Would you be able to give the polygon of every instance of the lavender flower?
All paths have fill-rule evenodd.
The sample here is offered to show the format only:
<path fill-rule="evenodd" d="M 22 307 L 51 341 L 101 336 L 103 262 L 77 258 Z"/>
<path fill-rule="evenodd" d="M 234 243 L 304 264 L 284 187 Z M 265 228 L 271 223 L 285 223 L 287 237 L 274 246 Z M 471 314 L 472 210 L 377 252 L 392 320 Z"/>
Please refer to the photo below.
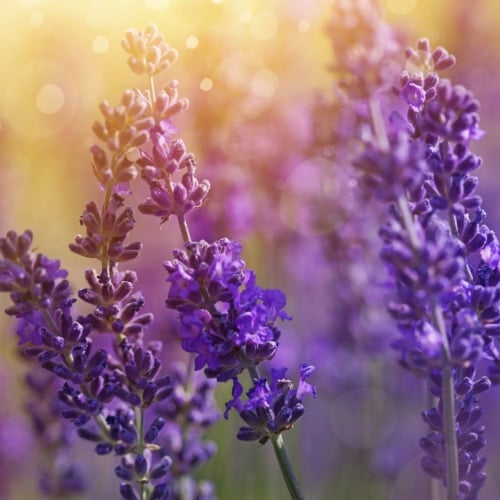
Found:
<path fill-rule="evenodd" d="M 188 352 L 196 354 L 193 367 L 197 370 L 205 367 L 205 374 L 220 381 L 232 380 L 236 388 L 237 378 L 245 369 L 255 375 L 257 364 L 272 359 L 276 352 L 281 331 L 274 325 L 277 319 L 291 319 L 283 310 L 286 303 L 285 295 L 279 290 L 264 290 L 257 286 L 255 274 L 247 269 L 240 257 L 241 244 L 225 238 L 210 244 L 205 241 L 192 241 L 185 214 L 205 203 L 211 183 L 197 180 L 195 156 L 188 152 L 182 141 L 172 139 L 172 134 L 177 132 L 170 119 L 173 115 L 188 106 L 177 104 L 177 84 L 169 86 L 170 94 L 162 101 L 156 100 L 153 75 L 161 70 L 162 58 L 168 59 L 169 49 L 154 27 L 150 26 L 144 33 L 130 31 L 123 47 L 132 55 L 128 63 L 134 71 L 150 75 L 149 90 L 145 95 L 155 122 L 150 130 L 151 148 L 139 147 L 138 163 L 141 167 L 141 176 L 149 186 L 151 196 L 138 206 L 140 211 L 160 218 L 163 223 L 173 215 L 177 218 L 185 249 L 174 251 L 174 260 L 165 263 L 171 285 L 166 306 L 177 310 L 180 316 L 182 347 Z M 284 473 L 292 496 L 301 495 L 288 465 Z M 284 464 L 283 446 L 280 438 L 278 458 Z M 276 447 L 281 434 L 277 432 L 273 443 Z"/>
<path fill-rule="evenodd" d="M 204 241 L 186 244 L 186 251 L 175 251 L 176 259 L 165 263 L 171 285 L 166 305 L 180 311 L 182 345 L 186 351 L 196 353 L 195 364 L 196 370 L 206 366 L 205 372 L 208 377 L 213 377 L 220 381 L 226 381 L 237 376 L 245 369 L 273 357 L 278 346 L 280 331 L 275 324 L 277 319 L 291 319 L 283 309 L 286 303 L 285 295 L 280 290 L 262 289 L 257 286 L 255 274 L 250 270 L 246 270 L 240 256 L 241 246 L 238 242 L 222 239 L 210 245 Z"/>
<path fill-rule="evenodd" d="M 414 155 L 402 162 L 399 152 L 382 137 L 368 148 L 356 165 L 365 178 L 381 177 L 391 163 L 400 165 L 399 177 L 392 176 L 395 187 L 381 183 L 365 184 L 375 190 L 382 186 L 379 196 L 392 203 L 389 222 L 380 231 L 385 243 L 381 256 L 391 273 L 397 299 L 389 304 L 389 311 L 397 321 L 402 337 L 393 345 L 401 354 L 401 364 L 429 380 L 431 394 L 439 400 L 438 405 L 422 414 L 431 431 L 420 443 L 426 454 L 421 463 L 425 471 L 441 480 L 447 486 L 449 498 L 477 498 L 477 493 L 484 484 L 486 476 L 481 470 L 486 460 L 477 456 L 484 445 L 484 427 L 477 425 L 481 412 L 476 395 L 488 389 L 491 383 L 488 377 L 476 378 L 476 367 L 481 359 L 496 359 L 496 350 L 486 330 L 487 319 L 481 316 L 483 306 L 477 306 L 480 294 L 486 298 L 485 306 L 491 308 L 494 293 L 485 294 L 478 283 L 485 265 L 477 261 L 477 254 L 494 241 L 494 235 L 482 222 L 485 216 L 480 199 L 475 193 L 478 181 L 468 173 L 481 166 L 481 160 L 467 149 L 472 138 L 480 138 L 478 104 L 468 91 L 445 80 L 440 80 L 436 72 L 424 76 L 432 62 L 439 71 L 452 65 L 455 59 L 442 48 L 431 52 L 427 41 L 421 40 L 417 47 L 420 52 L 409 50 L 410 64 L 420 64 L 425 72 L 401 75 L 402 89 L 399 94 L 408 105 L 408 127 L 414 140 L 403 135 L 407 150 Z M 413 175 L 404 174 L 413 167 L 417 173 Z M 440 216 L 441 211 L 446 211 L 446 218 Z"/>
<path fill-rule="evenodd" d="M 66 278 L 68 272 L 60 268 L 60 261 L 49 259 L 41 253 L 35 254 L 30 251 L 33 238 L 32 232 L 28 230 L 20 235 L 11 230 L 5 237 L 0 238 L 0 253 L 2 257 L 0 264 L 0 290 L 9 293 L 13 304 L 5 311 L 8 315 L 21 317 L 23 321 L 19 331 L 21 343 L 31 342 L 36 344 L 40 342 L 38 327 L 43 324 L 43 315 L 53 311 L 70 296 L 69 284 Z"/>
<path fill-rule="evenodd" d="M 237 435 L 238 439 L 245 441 L 258 440 L 262 445 L 273 435 L 280 433 L 291 428 L 304 412 L 302 401 L 303 396 L 308 393 L 316 397 L 316 389 L 305 381 L 314 369 L 311 365 L 303 364 L 300 368 L 300 380 L 297 388 L 294 387 L 291 381 L 285 378 L 287 368 L 271 369 L 271 379 L 269 384 L 267 378 L 254 379 L 252 388 L 247 392 L 247 399 L 244 403 L 239 399 L 243 389 L 240 384 L 236 384 L 233 390 L 233 400 L 226 405 L 226 413 L 232 407 L 236 408 L 240 415 L 247 425 L 240 428 Z"/>
<path fill-rule="evenodd" d="M 103 202 L 89 201 L 79 221 L 85 230 L 69 247 L 76 254 L 97 261 L 97 268 L 85 270 L 86 287 L 73 296 L 60 263 L 32 250 L 33 236 L 29 230 L 20 235 L 12 231 L 0 240 L 0 291 L 9 292 L 13 304 L 6 312 L 19 318 L 18 332 L 26 357 L 57 383 L 57 421 L 63 425 L 72 424 L 73 433 L 94 444 L 95 454 L 120 457 L 113 474 L 121 481 L 119 492 L 123 499 L 159 500 L 184 497 L 186 489 L 195 498 L 214 498 L 214 487 L 207 482 L 196 485 L 190 471 L 211 458 L 217 449 L 213 443 L 201 440 L 202 432 L 219 418 L 213 406 L 213 383 L 197 374 L 174 372 L 175 380 L 162 373 L 161 342 L 145 340 L 147 332 L 154 324 L 152 315 L 143 311 L 145 303 L 135 271 L 120 268 L 137 258 L 143 243 L 128 241 L 136 222 L 133 208 L 125 204 L 134 180 L 140 176 L 147 183 L 151 196 L 138 206 L 141 212 L 154 215 L 163 221 L 176 216 L 186 248 L 175 251 L 175 260 L 165 263 L 171 285 L 167 305 L 180 311 L 182 344 L 188 352 L 195 353 L 194 368 L 219 381 L 233 380 L 235 391 L 241 386 L 237 378 L 245 370 L 258 376 L 257 365 L 274 357 L 281 333 L 275 323 L 288 318 L 284 292 L 257 287 L 255 272 L 246 269 L 240 257 L 241 244 L 224 238 L 212 244 L 192 241 L 185 217 L 192 209 L 200 207 L 207 198 L 211 183 L 196 177 L 196 160 L 181 140 L 171 137 L 177 132 L 171 119 L 187 107 L 187 99 L 179 99 L 175 80 L 157 94 L 153 77 L 173 64 L 178 53 L 167 45 L 153 24 L 143 32 L 129 30 L 123 43 L 132 72 L 149 76 L 149 91 L 125 90 L 118 107 L 103 101 L 100 107 L 104 120 L 95 122 L 92 128 L 100 143 L 90 147 L 93 172 L 103 191 Z M 303 413 L 302 395 L 316 392 L 306 381 L 313 368 L 303 364 L 297 390 L 284 378 L 285 369 L 278 371 L 268 386 L 266 379 L 253 376 L 256 386 L 261 386 L 261 398 L 251 389 L 245 412 L 271 404 L 276 412 L 275 421 L 265 422 L 293 498 L 303 498 L 289 465 L 281 436 Z M 80 491 L 83 485 L 76 470 L 69 465 L 54 478 L 46 476 L 41 488 L 53 495 Z M 92 308 L 86 315 L 77 312 L 81 301 Z M 43 421 L 33 406 L 32 413 L 43 432 Z M 242 404 L 239 397 L 231 402 L 234 407 Z"/>

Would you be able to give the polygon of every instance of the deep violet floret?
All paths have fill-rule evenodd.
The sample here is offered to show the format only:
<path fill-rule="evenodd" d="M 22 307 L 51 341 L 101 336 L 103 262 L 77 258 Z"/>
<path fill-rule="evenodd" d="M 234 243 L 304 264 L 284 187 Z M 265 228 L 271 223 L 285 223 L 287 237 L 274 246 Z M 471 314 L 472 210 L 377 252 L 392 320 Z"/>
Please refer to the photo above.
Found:
<path fill-rule="evenodd" d="M 300 365 L 300 377 L 298 386 L 295 388 L 291 381 L 285 377 L 287 368 L 276 369 L 272 368 L 270 380 L 263 378 L 253 379 L 253 385 L 247 393 L 247 400 L 243 403 L 240 398 L 243 391 L 242 387 L 236 380 L 233 390 L 233 399 L 226 406 L 226 413 L 233 407 L 239 412 L 240 416 L 247 425 L 240 428 L 237 434 L 238 439 L 245 441 L 258 440 L 262 445 L 274 434 L 278 434 L 291 428 L 294 423 L 304 414 L 303 396 L 309 394 L 316 397 L 316 389 L 306 381 L 314 369 L 311 365 L 304 364 Z"/>

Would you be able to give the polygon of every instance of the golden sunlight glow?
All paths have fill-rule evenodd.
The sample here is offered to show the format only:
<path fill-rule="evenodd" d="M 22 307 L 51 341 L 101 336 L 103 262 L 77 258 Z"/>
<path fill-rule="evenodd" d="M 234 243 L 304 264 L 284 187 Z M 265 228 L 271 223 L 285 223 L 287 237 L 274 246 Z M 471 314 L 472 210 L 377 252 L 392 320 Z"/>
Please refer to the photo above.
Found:
<path fill-rule="evenodd" d="M 22 7 L 29 8 L 34 7 L 40 5 L 41 1 L 42 0 L 18 0 L 18 4 Z"/>
<path fill-rule="evenodd" d="M 276 16 L 273 12 L 266 10 L 262 10 L 257 13 L 253 18 L 250 25 L 250 33 L 255 39 L 264 41 L 272 39 L 277 34 L 278 30 L 278 21 Z"/>
<path fill-rule="evenodd" d="M 144 5 L 151 10 L 162 10 L 168 6 L 170 2 L 170 0 L 144 0 Z"/>
<path fill-rule="evenodd" d="M 389 10 L 395 14 L 401 15 L 405 15 L 410 13 L 414 10 L 417 5 L 417 0 L 386 0 L 386 5 Z"/>
<path fill-rule="evenodd" d="M 253 17 L 253 15 L 252 11 L 247 9 L 247 10 L 242 11 L 242 12 L 240 15 L 240 19 L 241 21 L 246 23 L 251 21 Z"/>
<path fill-rule="evenodd" d="M 87 11 L 86 20 L 88 25 L 93 28 L 101 29 L 109 27 L 112 24 L 115 14 L 111 7 L 103 3 L 97 2 L 93 2 L 89 7 Z"/>
<path fill-rule="evenodd" d="M 44 23 L 45 19 L 43 13 L 39 12 L 33 12 L 30 17 L 30 24 L 35 27 L 40 26 Z"/>
<path fill-rule="evenodd" d="M 47 84 L 40 89 L 37 94 L 36 99 L 36 107 L 41 113 L 50 114 L 54 114 L 61 110 L 64 104 L 64 94 L 62 90 L 58 85 L 52 84 Z"/>

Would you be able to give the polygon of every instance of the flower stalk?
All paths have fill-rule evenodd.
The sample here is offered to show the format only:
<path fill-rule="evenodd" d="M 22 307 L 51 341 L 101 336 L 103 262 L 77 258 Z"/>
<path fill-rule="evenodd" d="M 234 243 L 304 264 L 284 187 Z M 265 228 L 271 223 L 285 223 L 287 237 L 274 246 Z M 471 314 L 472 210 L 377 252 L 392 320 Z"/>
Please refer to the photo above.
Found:
<path fill-rule="evenodd" d="M 271 436 L 270 440 L 271 440 L 276 458 L 280 467 L 281 472 L 287 486 L 290 496 L 292 500 L 304 500 L 305 497 L 301 491 L 299 484 L 295 475 L 287 453 L 282 435 L 280 434 Z"/>

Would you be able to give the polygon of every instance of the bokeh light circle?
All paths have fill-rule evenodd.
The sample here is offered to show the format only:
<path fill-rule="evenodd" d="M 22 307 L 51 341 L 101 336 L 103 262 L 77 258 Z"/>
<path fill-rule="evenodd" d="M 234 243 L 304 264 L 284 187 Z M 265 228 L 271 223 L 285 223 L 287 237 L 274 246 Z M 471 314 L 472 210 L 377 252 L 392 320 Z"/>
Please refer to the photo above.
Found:
<path fill-rule="evenodd" d="M 36 107 L 41 113 L 50 114 L 54 114 L 60 111 L 63 107 L 65 98 L 63 90 L 57 85 L 53 84 L 47 84 L 40 88 L 37 94 L 36 101 Z"/>
<path fill-rule="evenodd" d="M 190 49 L 194 49 L 198 47 L 199 43 L 199 39 L 194 35 L 189 35 L 191 36 L 188 36 L 185 43 L 187 48 Z"/>
<path fill-rule="evenodd" d="M 94 52 L 99 53 L 104 53 L 108 51 L 109 49 L 109 43 L 108 39 L 104 36 L 101 35 L 96 37 L 92 43 L 92 48 Z"/>
<path fill-rule="evenodd" d="M 35 59 L 28 62 L 10 77 L 4 96 L 3 107 L 6 119 L 11 127 L 20 134 L 36 137 L 47 137 L 57 133 L 65 127 L 73 117 L 77 108 L 78 96 L 77 86 L 72 74 L 57 61 L 46 59 Z"/>
<path fill-rule="evenodd" d="M 200 89 L 204 91 L 210 91 L 213 87 L 213 82 L 210 78 L 206 77 L 200 81 Z"/>

